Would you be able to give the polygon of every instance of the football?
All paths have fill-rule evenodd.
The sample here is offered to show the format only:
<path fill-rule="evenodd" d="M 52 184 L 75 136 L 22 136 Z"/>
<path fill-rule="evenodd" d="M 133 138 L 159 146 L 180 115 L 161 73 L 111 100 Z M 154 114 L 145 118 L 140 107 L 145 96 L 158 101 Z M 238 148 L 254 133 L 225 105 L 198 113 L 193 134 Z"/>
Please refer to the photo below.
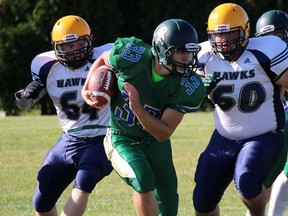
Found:
<path fill-rule="evenodd" d="M 90 97 L 92 101 L 98 101 L 97 108 L 102 108 L 107 104 L 109 103 L 111 99 L 114 95 L 115 91 L 116 80 L 116 76 L 113 70 L 107 66 L 105 65 L 106 66 L 101 66 L 92 72 L 90 79 L 88 83 L 88 88 L 91 92 L 91 93 Z"/>

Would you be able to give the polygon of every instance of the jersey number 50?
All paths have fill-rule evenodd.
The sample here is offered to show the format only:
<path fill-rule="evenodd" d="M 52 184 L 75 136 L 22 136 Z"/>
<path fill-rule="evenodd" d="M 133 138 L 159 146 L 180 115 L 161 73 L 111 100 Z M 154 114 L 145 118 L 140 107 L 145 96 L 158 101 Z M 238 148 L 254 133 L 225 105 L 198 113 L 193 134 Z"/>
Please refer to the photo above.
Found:
<path fill-rule="evenodd" d="M 255 111 L 260 108 L 261 104 L 265 101 L 266 96 L 266 92 L 265 89 L 261 83 L 257 82 L 249 82 L 251 83 L 247 83 L 239 90 L 239 94 L 237 103 L 236 104 L 235 98 L 234 98 L 228 95 L 230 94 L 231 96 L 234 92 L 234 86 L 233 84 L 229 85 L 220 85 L 216 87 L 214 91 L 211 99 L 213 103 L 218 105 L 223 111 L 230 111 L 238 102 L 238 108 L 240 112 L 246 113 L 250 113 Z"/>

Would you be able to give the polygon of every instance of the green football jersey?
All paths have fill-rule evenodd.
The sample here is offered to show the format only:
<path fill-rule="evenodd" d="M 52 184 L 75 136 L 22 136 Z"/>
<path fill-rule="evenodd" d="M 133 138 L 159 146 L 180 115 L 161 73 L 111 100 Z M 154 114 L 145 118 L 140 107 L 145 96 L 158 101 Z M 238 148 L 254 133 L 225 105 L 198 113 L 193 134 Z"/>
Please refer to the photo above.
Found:
<path fill-rule="evenodd" d="M 154 61 L 154 57 L 152 53 L 152 47 L 141 40 L 134 37 L 128 38 L 118 38 L 114 44 L 109 56 L 109 62 L 112 67 L 117 70 L 118 82 L 118 88 L 115 95 L 111 101 L 111 115 L 110 122 L 112 130 L 119 130 L 128 134 L 133 137 L 142 139 L 152 137 L 149 133 L 143 129 L 137 118 L 129 107 L 129 98 L 124 86 L 124 82 L 129 82 L 136 88 L 139 93 L 140 102 L 147 111 L 155 117 L 160 119 L 164 110 L 168 107 L 183 113 L 193 112 L 198 109 L 206 95 L 206 90 L 200 77 L 196 74 L 188 74 L 183 75 L 179 73 L 174 73 L 157 82 L 154 81 L 152 75 L 152 61 Z"/>

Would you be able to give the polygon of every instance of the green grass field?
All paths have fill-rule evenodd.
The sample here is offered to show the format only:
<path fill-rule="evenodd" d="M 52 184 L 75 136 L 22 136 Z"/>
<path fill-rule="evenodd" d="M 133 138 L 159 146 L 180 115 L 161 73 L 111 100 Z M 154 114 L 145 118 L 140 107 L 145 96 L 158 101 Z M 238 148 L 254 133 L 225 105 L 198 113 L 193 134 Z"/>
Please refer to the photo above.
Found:
<path fill-rule="evenodd" d="M 32 205 L 32 198 L 37 181 L 36 180 L 37 171 L 45 155 L 53 144 L 57 141 L 61 131 L 56 116 L 23 116 L 19 117 L 10 117 L 0 118 L 0 132 L 1 136 L 0 147 L 1 152 L 0 159 L 0 216 L 30 216 L 35 214 Z M 213 130 L 213 122 L 212 113 L 199 113 L 187 114 L 184 119 L 171 138 L 174 152 L 174 158 L 179 184 L 179 195 L 180 199 L 179 208 L 179 216 L 187 216 L 194 215 L 191 199 L 191 196 L 194 185 L 193 179 L 198 157 L 200 153 L 205 147 Z M 132 202 L 132 191 L 114 172 L 98 184 L 90 197 L 88 207 L 84 216 L 126 216 L 135 215 Z M 233 184 L 229 186 L 220 204 L 221 212 L 223 216 L 244 216 L 246 210 L 238 197 Z M 57 207 L 59 213 L 70 193 L 73 186 L 69 186 L 58 202 Z"/>

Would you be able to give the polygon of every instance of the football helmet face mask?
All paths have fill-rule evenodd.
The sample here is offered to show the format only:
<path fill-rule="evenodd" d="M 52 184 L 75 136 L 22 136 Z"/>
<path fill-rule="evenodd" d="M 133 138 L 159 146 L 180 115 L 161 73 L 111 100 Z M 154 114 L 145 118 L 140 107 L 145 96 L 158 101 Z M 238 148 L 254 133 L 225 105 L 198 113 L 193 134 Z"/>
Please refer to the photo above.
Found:
<path fill-rule="evenodd" d="M 70 15 L 60 18 L 55 24 L 52 30 L 51 35 L 53 48 L 56 56 L 59 62 L 65 66 L 73 69 L 77 69 L 81 67 L 87 63 L 91 58 L 93 53 L 92 40 L 92 36 L 90 28 L 86 21 L 78 16 Z M 63 49 L 63 45 L 67 46 L 71 45 L 78 41 L 83 45 L 76 48 L 67 50 Z"/>
<path fill-rule="evenodd" d="M 198 35 L 196 31 L 193 26 L 184 20 L 178 19 L 170 19 L 163 22 L 158 25 L 154 32 L 152 42 L 152 52 L 161 65 L 163 65 L 166 69 L 172 73 L 176 72 L 180 73 L 184 73 L 188 70 L 193 71 L 196 67 L 198 62 L 197 58 L 197 54 L 200 50 L 200 46 L 198 44 Z M 182 55 L 184 52 L 187 57 L 188 61 L 180 61 L 175 58 L 176 53 Z"/>
<path fill-rule="evenodd" d="M 256 32 L 255 36 L 257 37 L 267 35 L 274 35 L 278 36 L 284 41 L 288 44 L 288 14 L 280 10 L 271 10 L 262 14 L 260 18 L 257 20 L 256 27 Z"/>
<path fill-rule="evenodd" d="M 208 20 L 208 26 L 207 31 L 209 40 L 214 52 L 217 53 L 221 53 L 225 59 L 230 60 L 234 57 L 239 57 L 246 47 L 248 43 L 250 32 L 250 24 L 249 19 L 247 14 L 243 8 L 236 4 L 230 3 L 225 3 L 216 7 L 210 14 Z M 223 34 L 223 39 L 216 41 L 217 37 L 221 38 Z M 239 36 L 234 37 L 236 33 Z"/>

